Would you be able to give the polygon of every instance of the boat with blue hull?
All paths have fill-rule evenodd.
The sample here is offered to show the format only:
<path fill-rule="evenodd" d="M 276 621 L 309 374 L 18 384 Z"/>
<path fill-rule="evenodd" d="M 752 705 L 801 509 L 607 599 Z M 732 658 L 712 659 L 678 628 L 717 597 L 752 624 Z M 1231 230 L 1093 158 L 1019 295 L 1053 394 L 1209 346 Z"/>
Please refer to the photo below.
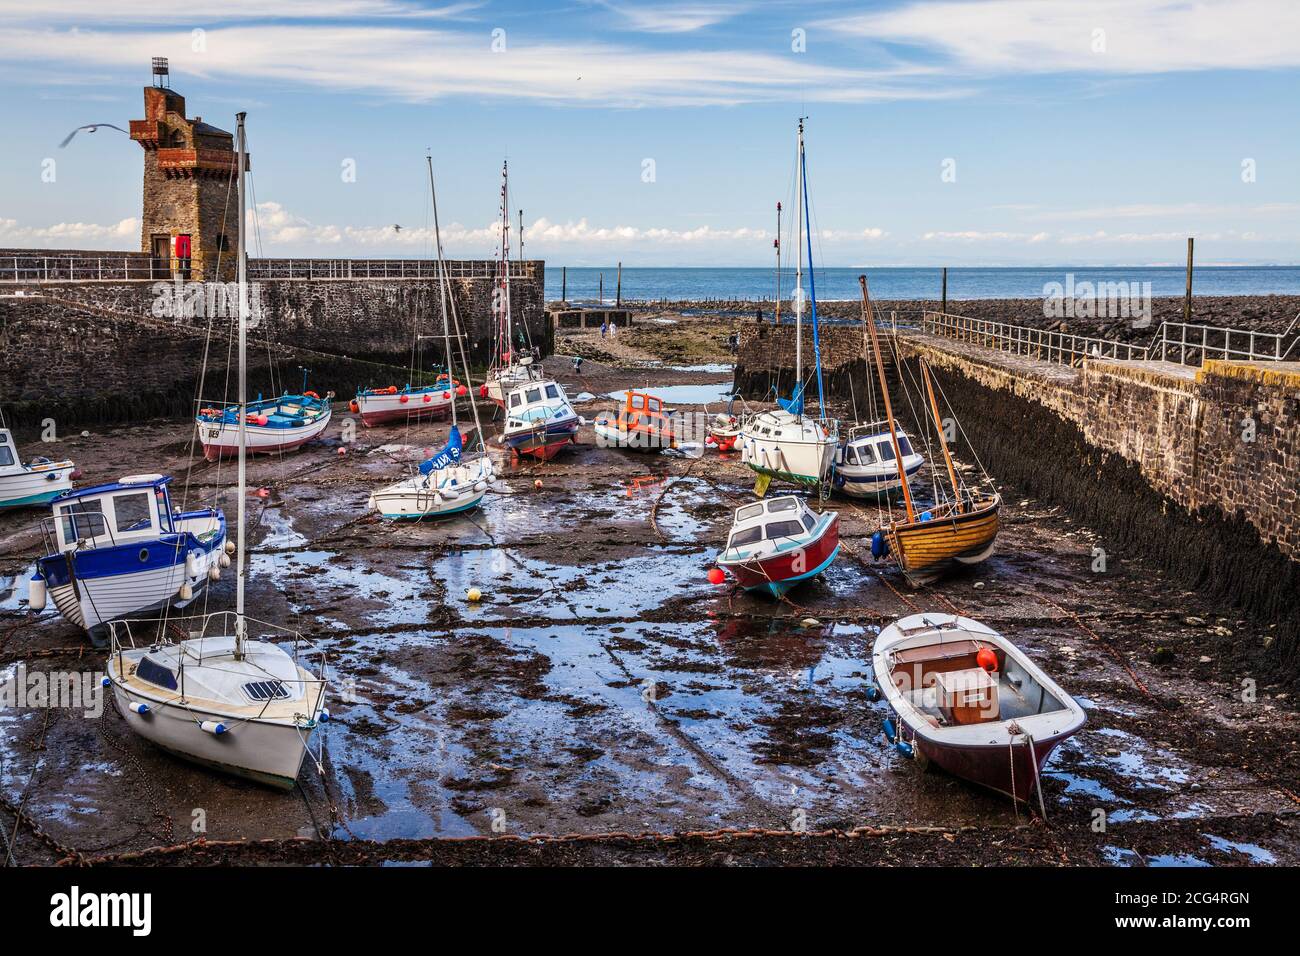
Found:
<path fill-rule="evenodd" d="M 127 476 L 115 482 L 64 493 L 52 503 L 53 514 L 42 521 L 47 553 L 38 560 L 28 593 L 32 610 L 43 610 L 48 595 L 65 619 L 86 630 L 98 644 L 109 621 L 188 606 L 230 561 L 226 553 L 226 523 L 221 510 L 173 511 L 168 487 L 170 476 L 150 474 Z"/>
<path fill-rule="evenodd" d="M 516 457 L 528 455 L 545 461 L 555 457 L 565 446 L 575 441 L 581 419 L 573 410 L 562 385 L 553 380 L 545 379 L 512 389 L 507 397 L 508 417 L 501 439 Z"/>
<path fill-rule="evenodd" d="M 25 464 L 20 459 L 15 441 L 9 429 L 0 427 L 0 508 L 37 507 L 48 503 L 56 497 L 72 488 L 73 481 L 80 476 L 71 460 L 55 461 L 42 457 L 35 458 Z"/>
<path fill-rule="evenodd" d="M 853 497 L 872 498 L 887 498 L 901 493 L 902 483 L 887 422 L 879 422 L 852 428 L 836 454 L 833 482 L 835 489 Z M 910 483 L 925 462 L 924 456 L 914 450 L 909 438 L 902 430 L 898 430 L 898 442 L 903 464 L 903 472 Z"/>

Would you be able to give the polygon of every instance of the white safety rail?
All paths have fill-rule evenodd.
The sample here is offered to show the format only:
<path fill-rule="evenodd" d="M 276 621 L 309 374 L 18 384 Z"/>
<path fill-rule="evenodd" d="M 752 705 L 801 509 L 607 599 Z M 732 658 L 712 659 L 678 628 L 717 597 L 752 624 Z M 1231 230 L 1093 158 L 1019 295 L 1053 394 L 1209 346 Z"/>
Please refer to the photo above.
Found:
<path fill-rule="evenodd" d="M 440 276 L 438 260 L 400 259 L 377 260 L 369 259 L 264 259 L 249 260 L 249 279 L 302 279 L 306 280 L 355 279 L 436 279 Z M 497 275 L 499 266 L 495 260 L 447 260 L 445 264 L 450 278 L 492 279 Z M 510 279 L 533 279 L 541 263 L 526 260 L 509 262 Z"/>

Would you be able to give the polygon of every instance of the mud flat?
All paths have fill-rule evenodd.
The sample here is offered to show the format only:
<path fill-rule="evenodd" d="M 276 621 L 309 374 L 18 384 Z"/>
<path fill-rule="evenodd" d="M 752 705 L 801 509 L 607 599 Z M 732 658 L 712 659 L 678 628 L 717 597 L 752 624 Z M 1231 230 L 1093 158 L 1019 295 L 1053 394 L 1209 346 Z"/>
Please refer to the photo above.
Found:
<path fill-rule="evenodd" d="M 748 499 L 752 478 L 733 458 L 677 459 L 598 448 L 588 427 L 573 450 L 552 463 L 509 467 L 478 513 L 438 524 L 386 525 L 366 516 L 368 492 L 398 474 L 400 460 L 441 444 L 447 426 L 359 428 L 347 456 L 338 456 L 342 411 L 322 443 L 250 465 L 250 485 L 271 493 L 252 502 L 251 616 L 299 626 L 329 652 L 336 682 L 321 768 L 305 765 L 297 791 L 281 794 L 180 763 L 132 735 L 111 707 L 98 719 L 67 710 L 0 710 L 0 819 L 17 862 L 214 864 L 427 862 L 432 864 L 693 863 L 1248 865 L 1300 863 L 1300 721 L 1293 693 L 1222 647 L 1265 642 L 1268 627 L 1226 614 L 1204 594 L 1169 586 L 1162 570 L 1135 557 L 1100 575 L 1091 570 L 1096 532 L 1073 515 L 1006 483 L 1007 526 L 988 564 L 919 592 L 866 557 L 877 508 L 837 499 L 846 550 L 822 578 L 779 603 L 714 587 L 705 578 L 736 504 Z M 903 760 L 882 740 L 883 704 L 868 700 L 870 646 L 876 629 L 907 612 L 956 610 L 981 619 L 1016 641 L 1086 707 L 1090 723 L 1049 762 L 1045 778 L 1046 824 L 1002 798 Z M 28 616 L 21 598 L 40 544 L 36 514 L 0 514 L 0 680 L 27 670 L 100 671 L 104 657 L 51 612 Z M 148 468 L 176 473 L 191 502 L 218 500 L 233 515 L 229 465 L 189 464 L 187 425 L 160 420 L 65 441 L 89 483 Z M 586 360 L 580 378 L 565 361 L 550 361 L 573 396 L 628 387 L 729 384 L 727 372 L 682 369 L 641 343 L 656 365 Z M 213 611 L 233 605 L 229 573 L 205 598 Z M 590 420 L 606 399 L 578 405 Z M 485 594 L 477 605 L 465 600 L 471 585 Z"/>

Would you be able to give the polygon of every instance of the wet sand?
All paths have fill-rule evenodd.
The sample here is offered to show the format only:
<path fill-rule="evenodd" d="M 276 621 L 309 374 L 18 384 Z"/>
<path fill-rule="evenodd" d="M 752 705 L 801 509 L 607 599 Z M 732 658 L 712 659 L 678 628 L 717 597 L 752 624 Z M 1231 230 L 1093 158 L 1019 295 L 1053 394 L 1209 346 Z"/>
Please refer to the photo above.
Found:
<path fill-rule="evenodd" d="M 736 504 L 748 500 L 752 477 L 734 458 L 710 452 L 699 462 L 596 447 L 590 428 L 554 463 L 509 466 L 478 512 L 441 523 L 387 524 L 366 516 L 368 492 L 399 475 L 400 461 L 442 444 L 447 425 L 360 427 L 346 457 L 337 454 L 345 412 L 338 412 L 325 441 L 250 465 L 250 485 L 271 493 L 251 500 L 250 615 L 301 628 L 329 652 L 336 682 L 320 768 L 306 764 L 297 791 L 281 794 L 181 763 L 134 737 L 111 707 L 98 720 L 61 710 L 0 711 L 0 824 L 13 833 L 17 807 L 24 808 L 13 853 L 19 863 L 51 862 L 71 854 L 104 862 L 779 863 L 1297 864 L 1300 856 L 1296 701 L 1261 680 L 1254 703 L 1241 700 L 1242 670 L 1214 653 L 1216 633 L 1263 643 L 1268 628 L 1227 617 L 1122 556 L 1104 575 L 1091 571 L 1093 535 L 1060 510 L 1003 488 L 1009 506 L 997 553 L 985 565 L 918 592 L 868 556 L 877 507 L 836 498 L 846 549 L 823 577 L 779 602 L 732 592 L 705 579 Z M 1045 775 L 1046 825 L 1023 807 L 902 759 L 882 739 L 885 705 L 867 700 L 874 630 L 918 608 L 976 616 L 1018 643 L 1087 708 L 1089 726 L 1054 755 Z M 40 548 L 36 513 L 0 514 L 0 680 L 24 662 L 30 670 L 102 670 L 104 655 L 50 611 L 29 618 L 5 577 L 27 578 Z M 162 421 L 102 431 L 63 444 L 93 482 L 147 469 L 175 473 L 191 504 L 219 501 L 233 522 L 232 466 L 188 463 L 188 426 Z M 704 349 L 692 353 L 692 371 L 588 358 L 579 377 L 565 358 L 548 360 L 573 397 L 632 386 L 727 385 Z M 191 610 L 231 608 L 234 577 L 228 572 Z M 607 399 L 577 405 L 590 421 Z M 561 355 L 588 348 L 561 340 Z"/>

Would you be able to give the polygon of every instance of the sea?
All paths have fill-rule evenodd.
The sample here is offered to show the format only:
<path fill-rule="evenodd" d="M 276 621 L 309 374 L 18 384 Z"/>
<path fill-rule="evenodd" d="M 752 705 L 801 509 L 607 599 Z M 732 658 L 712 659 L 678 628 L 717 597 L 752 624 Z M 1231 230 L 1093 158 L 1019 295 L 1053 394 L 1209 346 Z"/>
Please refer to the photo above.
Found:
<path fill-rule="evenodd" d="M 948 268 L 947 293 L 950 300 L 1046 297 L 1058 287 L 1083 283 L 1138 283 L 1135 294 L 1145 294 L 1149 282 L 1151 297 L 1184 295 L 1186 278 L 1184 267 L 1084 267 L 1060 266 L 1056 267 L 1024 267 Z M 674 268 L 626 267 L 622 270 L 621 293 L 624 300 L 704 301 L 709 300 L 771 300 L 777 290 L 774 268 Z M 814 283 L 816 296 L 820 301 L 849 300 L 860 297 L 858 276 L 865 271 L 869 278 L 871 295 L 876 300 L 938 300 L 941 295 L 941 269 L 933 267 L 884 267 L 876 268 L 823 268 L 805 276 L 805 283 Z M 1193 269 L 1193 294 L 1213 296 L 1283 294 L 1300 295 L 1300 266 L 1206 266 Z M 570 302 L 597 301 L 603 284 L 604 301 L 613 302 L 617 293 L 618 267 L 566 267 L 548 261 L 546 269 L 546 299 L 560 300 L 562 289 Z M 782 298 L 788 300 L 795 280 L 792 272 L 782 275 Z"/>

